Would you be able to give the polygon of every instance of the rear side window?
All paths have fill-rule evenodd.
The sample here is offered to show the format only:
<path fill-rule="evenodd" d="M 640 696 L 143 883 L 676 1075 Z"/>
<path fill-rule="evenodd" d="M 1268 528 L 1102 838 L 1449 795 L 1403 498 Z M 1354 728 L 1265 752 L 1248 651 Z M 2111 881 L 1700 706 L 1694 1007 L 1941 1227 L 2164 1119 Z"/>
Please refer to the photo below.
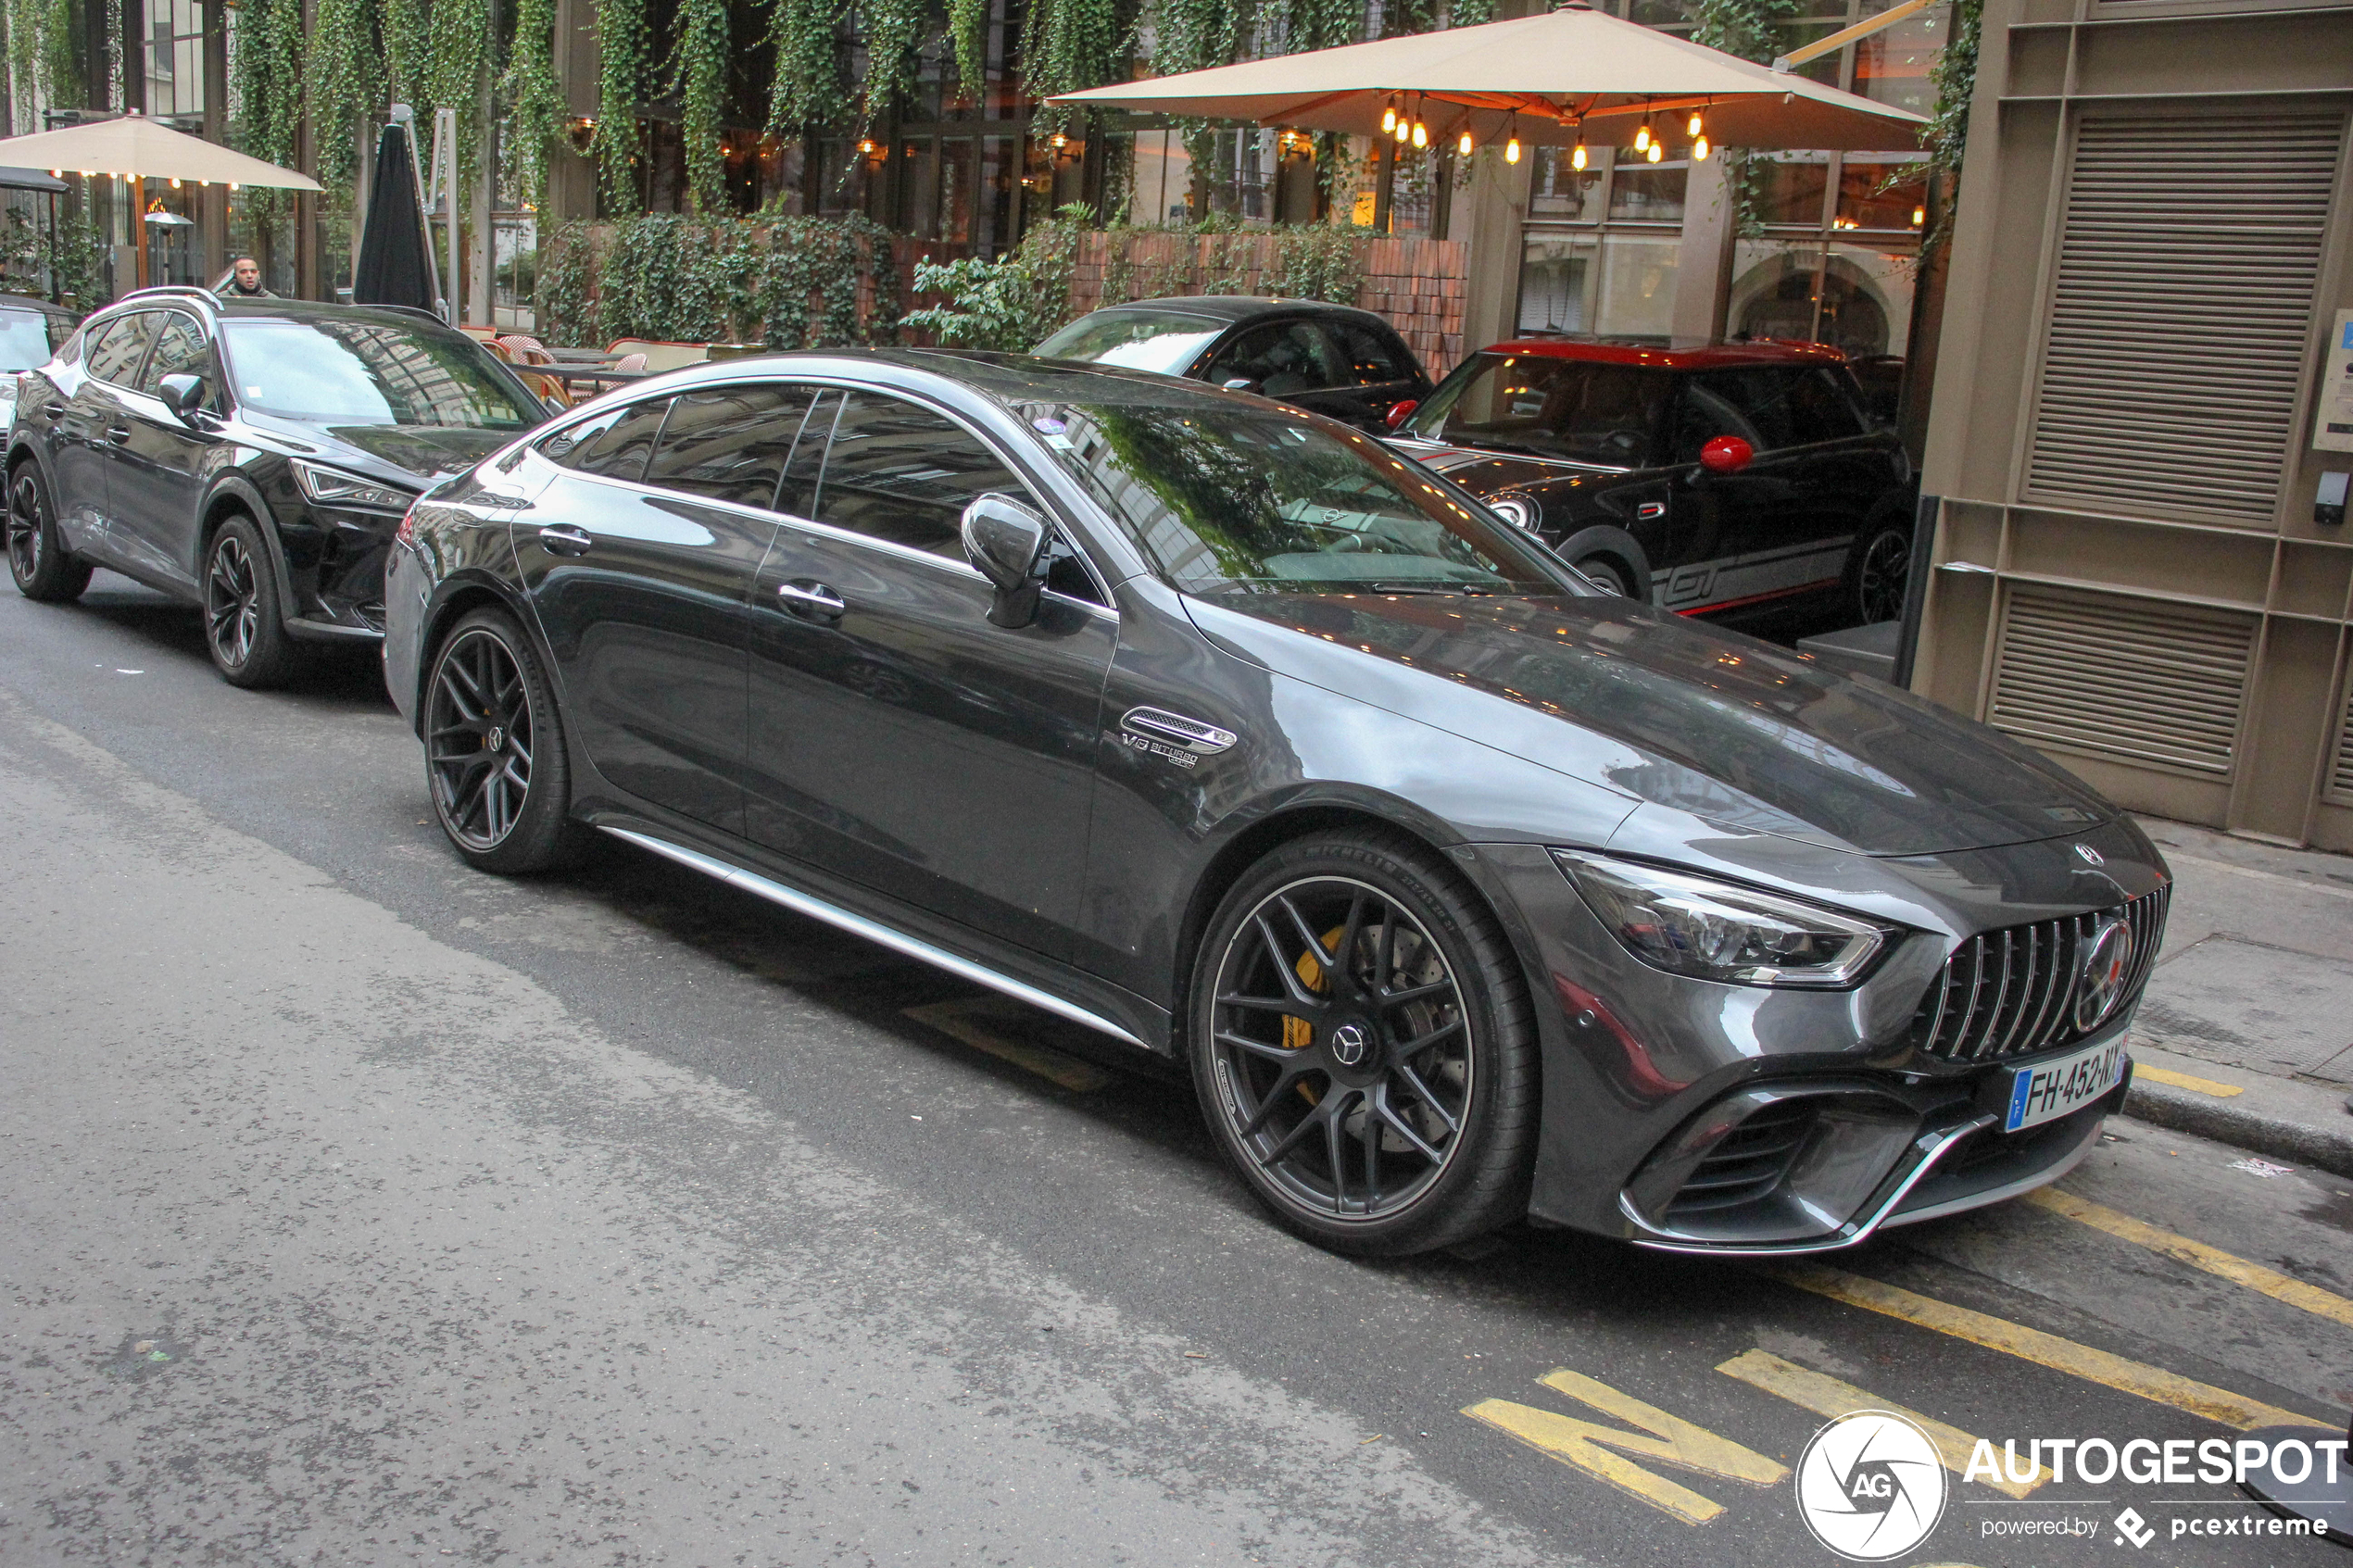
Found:
<path fill-rule="evenodd" d="M 1213 361 L 1204 379 L 1215 386 L 1238 379 L 1252 383 L 1251 390 L 1274 398 L 1355 383 L 1335 347 L 1315 323 L 1304 320 L 1265 323 L 1246 329 Z"/>
<path fill-rule="evenodd" d="M 151 395 L 160 395 L 162 378 L 174 374 L 191 374 L 212 379 L 212 358 L 208 343 L 200 325 L 194 319 L 176 311 L 163 313 L 163 323 L 136 389 Z"/>
<path fill-rule="evenodd" d="M 670 400 L 657 397 L 608 410 L 597 417 L 556 433 L 542 443 L 539 450 L 553 462 L 578 471 L 634 482 L 641 480 Z"/>
<path fill-rule="evenodd" d="M 91 350 L 88 373 L 96 380 L 125 386 L 131 385 L 157 325 L 158 312 L 139 311 L 107 324 Z"/>
<path fill-rule="evenodd" d="M 1649 461 L 1671 385 L 1669 375 L 1655 369 L 1542 355 L 1510 356 L 1481 355 L 1449 378 L 1414 423 L 1414 433 L 1428 438 L 1619 466 L 1636 466 Z"/>
<path fill-rule="evenodd" d="M 1002 493 L 1042 511 L 1020 480 L 987 447 L 944 416 L 895 398 L 858 391 L 848 395 L 826 456 L 815 518 L 833 526 L 961 561 L 964 557 L 960 537 L 964 506 L 985 492 Z"/>
<path fill-rule="evenodd" d="M 1400 352 L 1400 345 L 1380 331 L 1362 322 L 1341 320 L 1324 323 L 1327 329 L 1337 341 L 1357 383 L 1368 385 L 1412 380 L 1412 372 Z"/>
<path fill-rule="evenodd" d="M 1828 367 L 1816 367 L 1796 376 L 1790 397 L 1793 434 L 1800 444 L 1851 438 L 1864 433 L 1863 422 L 1846 389 L 1843 374 Z"/>
<path fill-rule="evenodd" d="M 1766 368 L 1703 372 L 1690 379 L 1677 427 L 1676 461 L 1695 461 L 1699 447 L 1716 435 L 1735 435 L 1763 452 L 1862 434 L 1862 424 L 1835 371 L 1826 367 Z"/>
<path fill-rule="evenodd" d="M 786 463 L 814 395 L 811 390 L 779 383 L 761 383 L 683 393 L 674 400 L 644 478 L 648 484 L 766 509 L 774 505 Z"/>

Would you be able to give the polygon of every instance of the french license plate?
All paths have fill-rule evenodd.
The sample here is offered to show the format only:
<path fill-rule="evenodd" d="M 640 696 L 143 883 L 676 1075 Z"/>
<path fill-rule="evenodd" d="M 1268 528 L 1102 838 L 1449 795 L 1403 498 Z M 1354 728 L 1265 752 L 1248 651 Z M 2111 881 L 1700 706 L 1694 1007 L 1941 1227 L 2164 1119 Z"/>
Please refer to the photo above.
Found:
<path fill-rule="evenodd" d="M 2124 1037 L 2120 1035 L 2110 1041 L 2052 1060 L 2013 1070 L 2004 1131 L 2014 1132 L 2067 1115 L 2114 1089 L 2124 1062 Z"/>

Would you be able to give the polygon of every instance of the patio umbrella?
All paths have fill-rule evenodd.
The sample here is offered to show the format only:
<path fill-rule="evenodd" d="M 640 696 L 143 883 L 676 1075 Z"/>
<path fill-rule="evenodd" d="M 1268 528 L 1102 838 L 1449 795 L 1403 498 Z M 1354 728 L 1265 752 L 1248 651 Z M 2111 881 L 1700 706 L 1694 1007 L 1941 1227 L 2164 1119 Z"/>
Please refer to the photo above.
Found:
<path fill-rule="evenodd" d="M 354 264 L 352 300 L 356 304 L 390 304 L 436 310 L 440 297 L 407 124 L 396 120 L 382 129 L 361 238 Z"/>
<path fill-rule="evenodd" d="M 1599 12 L 1575 1 L 1547 14 L 1292 55 L 1059 95 L 1050 102 L 1378 136 L 1386 111 L 1426 124 L 1430 142 L 1452 142 L 1467 130 L 1478 145 L 1515 139 L 1537 144 L 1630 144 L 1645 120 L 1660 143 L 1690 145 L 1694 114 L 1709 144 L 1762 149 L 1897 149 L 1917 145 L 1922 117 Z"/>
<path fill-rule="evenodd" d="M 0 162 L 27 168 L 120 177 L 131 182 L 135 193 L 146 178 L 319 192 L 321 188 L 314 179 L 169 128 L 133 111 L 119 118 L 0 140 Z M 137 246 L 139 285 L 146 283 L 146 245 Z"/>

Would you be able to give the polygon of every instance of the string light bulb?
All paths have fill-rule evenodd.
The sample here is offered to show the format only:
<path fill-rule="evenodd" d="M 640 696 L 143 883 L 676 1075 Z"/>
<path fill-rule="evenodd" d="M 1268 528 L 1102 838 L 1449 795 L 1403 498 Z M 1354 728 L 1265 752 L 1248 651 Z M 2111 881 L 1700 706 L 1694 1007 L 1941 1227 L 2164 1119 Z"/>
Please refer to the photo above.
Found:
<path fill-rule="evenodd" d="M 1429 140 L 1427 124 L 1417 119 L 1412 126 L 1412 144 L 1417 149 L 1427 147 Z"/>
<path fill-rule="evenodd" d="M 1912 226 L 1916 228 L 1924 227 L 1925 218 L 1925 210 L 1924 206 L 1915 207 L 1911 220 Z"/>
<path fill-rule="evenodd" d="M 1704 132 L 1696 136 L 1692 145 L 1692 156 L 1695 161 L 1705 161 L 1710 155 L 1711 144 Z"/>
<path fill-rule="evenodd" d="M 1661 163 L 1663 157 L 1663 144 L 1654 139 L 1643 153 L 1647 162 L 1654 164 Z"/>
<path fill-rule="evenodd" d="M 1467 157 L 1472 155 L 1474 148 L 1474 139 L 1471 132 L 1466 128 L 1461 132 L 1458 142 L 1458 150 L 1461 157 Z"/>
<path fill-rule="evenodd" d="M 1401 117 L 1393 128 L 1395 140 L 1402 145 L 1410 140 L 1411 127 L 1408 121 Z"/>
<path fill-rule="evenodd" d="M 1505 159 L 1507 163 L 1516 165 L 1521 158 L 1521 144 L 1516 134 L 1507 139 L 1505 150 Z"/>
<path fill-rule="evenodd" d="M 1705 125 L 1703 114 L 1695 109 L 1689 118 L 1687 130 L 1690 136 L 1696 139 L 1705 136 Z"/>
<path fill-rule="evenodd" d="M 1646 153 L 1655 144 L 1649 121 L 1647 117 L 1639 128 L 1634 145 L 1636 151 Z"/>
<path fill-rule="evenodd" d="M 1589 157 L 1587 148 L 1580 136 L 1571 152 L 1570 162 L 1572 169 L 1582 172 L 1588 167 Z"/>
<path fill-rule="evenodd" d="M 1386 134 L 1394 132 L 1399 118 L 1395 104 L 1391 102 L 1385 105 L 1384 114 L 1381 126 L 1382 132 Z"/>

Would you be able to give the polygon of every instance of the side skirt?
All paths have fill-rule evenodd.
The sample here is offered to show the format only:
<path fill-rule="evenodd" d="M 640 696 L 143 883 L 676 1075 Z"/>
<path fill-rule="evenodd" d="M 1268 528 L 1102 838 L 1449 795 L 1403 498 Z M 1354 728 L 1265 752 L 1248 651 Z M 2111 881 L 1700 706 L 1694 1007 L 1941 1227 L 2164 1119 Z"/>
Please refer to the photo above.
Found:
<path fill-rule="evenodd" d="M 605 833 L 799 913 L 871 941 L 1101 1033 L 1150 1054 L 1159 1054 L 1143 1039 L 1117 1022 L 1044 990 L 892 927 L 703 852 L 643 832 L 613 825 L 598 824 Z"/>

